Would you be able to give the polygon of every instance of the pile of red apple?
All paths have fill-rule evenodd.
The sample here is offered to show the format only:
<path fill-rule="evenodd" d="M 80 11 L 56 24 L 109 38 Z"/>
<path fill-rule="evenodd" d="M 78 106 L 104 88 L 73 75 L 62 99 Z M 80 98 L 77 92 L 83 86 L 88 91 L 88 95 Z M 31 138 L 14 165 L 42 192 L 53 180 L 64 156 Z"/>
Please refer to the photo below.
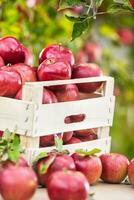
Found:
<path fill-rule="evenodd" d="M 57 44 L 51 45 L 45 48 L 40 52 L 39 57 L 39 67 L 33 67 L 33 57 L 30 51 L 14 37 L 5 37 L 0 39 L 0 96 L 9 97 L 11 98 L 22 99 L 22 86 L 27 82 L 61 80 L 66 80 L 70 79 L 92 77 L 101 76 L 103 73 L 101 69 L 97 64 L 93 63 L 75 64 L 74 54 L 67 48 Z M 60 85 L 48 87 L 44 87 L 42 99 L 42 103 L 45 104 L 62 102 L 71 101 L 75 101 L 100 96 L 100 93 L 96 94 L 96 91 L 102 86 L 102 82 L 92 82 L 92 83 Z M 65 132 L 64 134 L 58 133 L 57 134 L 60 138 L 62 137 L 64 144 L 70 144 L 97 139 L 97 129 L 88 129 L 84 130 Z M 47 135 L 50 133 L 43 133 L 47 136 L 42 136 L 40 139 L 40 147 L 44 147 L 54 145 L 54 135 Z M 79 114 L 81 115 L 67 117 L 65 120 L 65 123 L 70 123 L 79 122 L 84 120 L 84 114 Z"/>
<path fill-rule="evenodd" d="M 38 159 L 34 162 L 33 169 L 29 166 L 26 160 L 21 156 L 17 163 L 7 160 L 0 164 L 0 193 L 4 200 L 29 200 L 34 194 L 37 188 L 38 184 L 45 186 L 49 196 L 50 200 L 89 200 L 90 198 L 90 186 L 96 184 L 100 179 L 107 183 L 112 183 L 118 184 L 122 182 L 126 177 L 128 175 L 130 183 L 134 186 L 134 159 L 129 163 L 127 157 L 121 154 L 113 153 L 103 154 L 99 157 L 95 155 L 96 149 L 89 151 L 85 151 L 81 149 L 70 155 L 63 152 L 57 152 L 43 153 L 39 155 Z"/>

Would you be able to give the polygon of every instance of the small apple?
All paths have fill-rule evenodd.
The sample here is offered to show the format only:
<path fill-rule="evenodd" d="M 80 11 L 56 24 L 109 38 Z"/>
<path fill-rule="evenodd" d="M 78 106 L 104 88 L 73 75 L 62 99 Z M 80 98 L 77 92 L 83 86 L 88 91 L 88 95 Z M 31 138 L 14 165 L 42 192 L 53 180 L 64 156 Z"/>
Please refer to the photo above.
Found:
<path fill-rule="evenodd" d="M 73 157 L 76 166 L 76 170 L 77 170 L 83 173 L 86 177 L 90 185 L 92 185 L 98 182 L 99 179 L 101 175 L 102 171 L 102 166 L 100 158 L 94 155 L 87 155 L 87 152 L 85 155 L 81 153 L 77 153 L 79 152 L 72 154 L 72 159 Z"/>
<path fill-rule="evenodd" d="M 80 49 L 76 55 L 76 64 L 88 63 L 89 61 L 88 56 L 86 52 L 86 50 L 85 52 L 82 48 L 81 51 Z"/>
<path fill-rule="evenodd" d="M 33 66 L 33 56 L 29 49 L 22 45 L 22 47 L 25 57 L 24 62 L 26 65 Z"/>
<path fill-rule="evenodd" d="M 103 73 L 101 69 L 97 64 L 93 63 L 86 63 L 84 64 L 78 65 L 78 66 L 74 68 L 72 74 L 72 78 L 81 78 L 94 77 L 101 76 Z M 93 82 L 89 83 L 85 83 L 77 84 L 78 88 L 80 92 L 89 93 L 91 93 L 97 90 L 102 84 L 102 82 Z"/>
<path fill-rule="evenodd" d="M 101 59 L 102 55 L 102 46 L 101 48 L 100 44 L 88 42 L 86 43 L 84 48 L 88 56 L 88 62 L 95 62 Z"/>
<path fill-rule="evenodd" d="M 74 131 L 75 135 L 79 137 L 80 135 L 80 137 L 84 137 L 89 135 L 92 134 L 96 135 L 97 131 L 97 129 L 93 128 L 91 129 L 78 130 Z"/>
<path fill-rule="evenodd" d="M 134 34 L 132 30 L 127 28 L 122 28 L 117 31 L 117 32 L 119 36 L 120 41 L 124 44 L 127 45 L 132 45 L 134 42 Z"/>
<path fill-rule="evenodd" d="M 110 153 L 108 154 L 104 154 L 100 156 L 100 157 L 102 164 L 102 173 L 101 178 L 104 182 L 111 183 L 121 183 L 125 178 L 127 174 L 129 162 L 126 156 L 122 155 L 123 154 L 114 153 Z"/>
<path fill-rule="evenodd" d="M 69 49 L 62 46 L 63 45 L 54 44 L 49 46 L 48 47 L 43 49 L 40 54 L 39 57 L 39 63 L 41 64 L 44 60 L 54 58 L 62 59 L 66 62 L 67 62 L 72 66 L 73 66 L 75 61 L 74 58 L 73 53 Z"/>

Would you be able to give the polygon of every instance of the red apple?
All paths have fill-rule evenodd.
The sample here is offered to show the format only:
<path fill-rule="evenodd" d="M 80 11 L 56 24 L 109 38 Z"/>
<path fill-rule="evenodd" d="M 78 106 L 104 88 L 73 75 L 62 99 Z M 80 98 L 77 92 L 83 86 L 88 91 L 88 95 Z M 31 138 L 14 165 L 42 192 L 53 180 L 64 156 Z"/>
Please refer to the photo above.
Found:
<path fill-rule="evenodd" d="M 79 100 L 79 92 L 77 86 L 74 84 L 70 84 L 66 85 L 64 90 L 58 91 L 57 92 L 55 91 L 56 96 L 59 102 L 73 101 L 78 100 Z"/>
<path fill-rule="evenodd" d="M 39 63 L 42 63 L 44 60 L 54 58 L 60 58 L 64 60 L 64 61 L 69 63 L 71 66 L 74 65 L 75 59 L 74 61 L 74 57 L 71 51 L 70 49 L 69 51 L 69 49 L 62 46 L 63 45 L 53 44 L 55 45 L 51 45 L 46 48 L 44 48 L 41 52 L 39 56 Z"/>
<path fill-rule="evenodd" d="M 96 155 L 91 156 L 83 155 L 78 153 L 74 153 L 73 155 L 72 153 L 72 159 L 73 157 L 76 166 L 76 170 L 82 172 L 86 177 L 90 185 L 92 185 L 98 182 L 99 179 L 101 175 L 102 171 L 102 165 L 99 157 L 95 156 Z"/>
<path fill-rule="evenodd" d="M 33 66 L 33 62 L 34 62 L 32 53 L 31 53 L 29 49 L 22 45 L 22 47 L 25 57 L 24 62 L 26 65 Z"/>
<path fill-rule="evenodd" d="M 4 66 L 2 70 L 0 67 L 0 96 L 10 97 L 14 97 L 18 91 L 21 87 L 22 83 L 20 75 L 14 70 L 13 69 L 11 70 L 7 69 L 9 68 Z"/>
<path fill-rule="evenodd" d="M 42 101 L 43 104 L 56 103 L 57 101 L 57 99 L 54 93 L 51 91 L 45 88 L 44 88 L 43 92 Z M 18 92 L 15 97 L 16 99 L 21 100 L 22 98 L 22 87 Z"/>
<path fill-rule="evenodd" d="M 22 84 L 24 84 L 26 82 L 33 82 L 37 80 L 36 73 L 34 69 L 34 68 L 31 67 L 27 65 L 22 63 L 17 63 L 19 64 L 15 64 L 10 67 L 11 68 L 18 72 L 20 75 L 22 80 Z"/>
<path fill-rule="evenodd" d="M 3 59 L 6 65 L 7 64 L 23 63 L 25 59 L 25 55 L 23 50 L 22 47 L 21 43 L 15 38 L 13 37 L 2 37 L 4 38 L 0 38 L 0 55 Z"/>
<path fill-rule="evenodd" d="M 80 139 L 73 136 L 66 144 L 73 144 L 82 142 Z"/>
<path fill-rule="evenodd" d="M 129 0 L 133 9 L 134 9 L 134 0 Z"/>
<path fill-rule="evenodd" d="M 91 133 L 86 136 L 82 137 L 79 136 L 79 139 L 83 142 L 95 140 L 98 138 L 97 135 L 98 134 Z"/>
<path fill-rule="evenodd" d="M 85 44 L 85 50 L 88 56 L 88 62 L 95 62 L 101 59 L 102 55 L 102 46 L 101 48 L 100 44 L 88 42 L 88 43 Z"/>
<path fill-rule="evenodd" d="M 88 56 L 86 52 L 86 50 L 85 52 L 82 48 L 81 51 L 80 49 L 76 55 L 76 64 L 88 63 L 89 61 Z"/>
<path fill-rule="evenodd" d="M 100 157 L 102 164 L 102 173 L 101 178 L 104 182 L 111 183 L 121 183 L 125 178 L 127 174 L 128 166 L 129 162 L 126 156 L 116 153 L 112 153 L 108 154 L 104 154 L 100 156 Z"/>
<path fill-rule="evenodd" d="M 37 188 L 37 179 L 36 175 L 32 169 L 28 167 L 22 167 L 15 165 L 10 165 L 0 170 L 0 193 L 4 200 L 18 200 L 31 199 L 31 198 L 35 192 L 35 191 Z"/>
<path fill-rule="evenodd" d="M 132 30 L 127 28 L 122 28 L 117 31 L 117 32 L 119 36 L 120 41 L 124 44 L 127 45 L 132 45 L 134 41 L 134 34 Z"/>
<path fill-rule="evenodd" d="M 4 132 L 0 130 L 0 137 L 2 137 Z"/>
<path fill-rule="evenodd" d="M 41 136 L 40 139 L 40 147 L 54 146 L 53 145 L 55 144 L 54 135 L 55 134 L 52 134 L 50 135 Z M 62 134 L 57 134 L 59 138 L 61 138 L 62 139 L 64 144 L 65 144 L 71 139 L 73 135 L 73 131 L 69 131 L 71 132 L 64 132 L 62 137 Z"/>
<path fill-rule="evenodd" d="M 74 131 L 76 137 L 77 136 L 80 137 L 78 136 L 82 137 L 87 136 L 91 134 L 96 134 L 97 130 L 98 129 L 93 128 L 91 129 L 78 130 Z"/>
<path fill-rule="evenodd" d="M 101 76 L 103 74 L 102 71 L 98 65 L 94 63 L 86 63 L 84 64 L 79 65 L 75 68 L 74 69 L 72 74 L 72 78 L 81 78 L 94 77 Z M 102 82 L 93 82 L 91 83 L 85 83 L 77 84 L 78 88 L 80 92 L 91 93 L 97 90 L 102 84 Z"/>
<path fill-rule="evenodd" d="M 65 155 L 61 153 L 55 154 L 50 153 L 48 156 L 37 161 L 36 166 L 35 164 L 35 169 L 38 176 L 39 182 L 40 184 L 44 186 L 44 185 L 46 186 L 48 182 L 48 178 L 49 178 L 51 174 L 57 171 L 66 170 L 70 170 L 75 171 L 75 165 L 73 160 L 69 155 Z M 43 172 L 42 173 L 42 168 L 45 166 L 47 169 Z"/>
<path fill-rule="evenodd" d="M 42 62 L 39 66 L 37 71 L 38 77 L 39 80 L 42 81 L 59 80 L 70 79 L 71 77 L 71 67 L 69 63 L 62 59 L 62 60 L 58 58 L 50 58 L 52 59 L 48 59 Z"/>
<path fill-rule="evenodd" d="M 48 193 L 50 200 L 87 200 L 89 197 L 89 186 L 88 182 L 86 178 L 83 174 L 79 172 L 64 171 L 61 171 L 53 173 L 49 179 L 48 186 Z"/>
<path fill-rule="evenodd" d="M 0 67 L 4 66 L 5 64 L 3 59 L 0 55 Z"/>
<path fill-rule="evenodd" d="M 128 175 L 130 183 L 134 186 L 134 159 L 132 159 L 128 167 Z"/>
<path fill-rule="evenodd" d="M 24 156 L 21 155 L 17 162 L 15 163 L 9 160 L 4 161 L 2 164 L 3 168 L 6 168 L 11 166 L 12 168 L 13 164 L 15 167 L 15 165 L 21 167 L 29 167 L 29 165 L 27 161 L 24 157 Z"/>

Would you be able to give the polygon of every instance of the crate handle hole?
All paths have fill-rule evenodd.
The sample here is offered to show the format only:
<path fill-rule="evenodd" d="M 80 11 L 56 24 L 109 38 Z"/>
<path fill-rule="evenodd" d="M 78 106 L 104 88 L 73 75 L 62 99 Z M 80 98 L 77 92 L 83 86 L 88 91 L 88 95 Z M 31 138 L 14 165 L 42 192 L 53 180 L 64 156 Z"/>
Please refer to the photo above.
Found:
<path fill-rule="evenodd" d="M 65 124 L 76 123 L 81 122 L 85 120 L 86 116 L 85 114 L 78 114 L 76 115 L 72 115 L 65 117 L 64 122 Z"/>

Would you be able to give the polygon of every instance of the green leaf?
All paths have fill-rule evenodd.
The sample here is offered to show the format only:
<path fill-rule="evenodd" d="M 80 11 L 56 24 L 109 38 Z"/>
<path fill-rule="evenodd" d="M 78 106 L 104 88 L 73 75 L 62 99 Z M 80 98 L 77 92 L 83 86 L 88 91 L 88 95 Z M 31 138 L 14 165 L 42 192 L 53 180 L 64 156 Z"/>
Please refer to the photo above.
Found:
<path fill-rule="evenodd" d="M 94 150 L 88 151 L 87 151 L 83 149 L 78 149 L 74 152 L 81 154 L 80 155 L 86 156 L 90 156 L 93 155 L 97 153 L 100 153 L 102 151 L 100 149 L 96 148 L 92 149 Z"/>
<path fill-rule="evenodd" d="M 58 152 L 62 152 L 63 148 L 63 140 L 56 135 L 54 137 L 55 142 L 56 150 L 58 150 Z"/>
<path fill-rule="evenodd" d="M 72 41 L 83 34 L 85 30 L 86 31 L 88 29 L 89 25 L 89 19 L 84 19 L 84 20 L 79 22 L 75 22 L 73 26 L 72 39 Z"/>
<path fill-rule="evenodd" d="M 60 0 L 59 7 L 58 11 L 59 10 L 67 8 L 71 8 L 72 7 L 81 5 L 87 1 L 84 0 Z"/>
<path fill-rule="evenodd" d="M 83 16 L 77 17 L 71 16 L 65 15 L 65 16 L 69 21 L 74 22 L 81 22 L 84 18 L 85 20 L 85 16 L 81 17 Z"/>
<path fill-rule="evenodd" d="M 8 153 L 8 159 L 11 160 L 11 161 L 16 163 L 19 159 L 20 155 L 20 151 L 16 149 L 16 151 L 12 150 L 9 150 Z"/>
<path fill-rule="evenodd" d="M 56 154 L 55 154 L 49 158 L 48 159 L 46 163 L 42 164 L 39 170 L 40 173 L 42 174 L 46 173 L 49 167 L 54 161 L 56 157 Z"/>
<path fill-rule="evenodd" d="M 128 11 L 132 12 L 132 10 L 130 9 L 131 8 L 126 5 L 120 4 L 113 4 L 108 8 L 107 12 L 108 10 L 108 12 L 113 14 L 114 13 L 118 13 L 124 11 L 122 12 L 127 12 L 125 11 L 130 12 Z"/>
<path fill-rule="evenodd" d="M 47 152 L 44 151 L 40 153 L 33 162 L 34 163 L 38 162 L 39 160 L 44 158 L 48 156 Z"/>

